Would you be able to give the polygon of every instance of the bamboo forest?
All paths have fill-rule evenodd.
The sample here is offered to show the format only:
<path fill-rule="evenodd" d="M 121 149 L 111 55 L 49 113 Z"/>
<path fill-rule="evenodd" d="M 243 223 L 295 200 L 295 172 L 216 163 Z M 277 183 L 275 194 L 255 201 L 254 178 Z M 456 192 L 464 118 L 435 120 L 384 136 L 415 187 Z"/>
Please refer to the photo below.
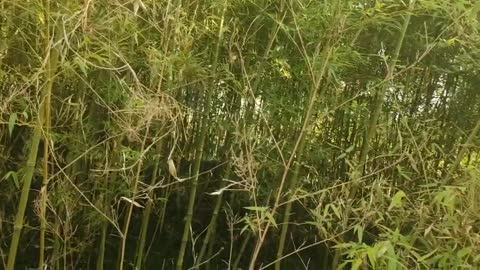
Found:
<path fill-rule="evenodd" d="M 110 270 L 186 269 L 271 270 L 320 269 L 480 269 L 480 0 L 0 0 L 0 269 L 41 270 L 79 269 Z"/>

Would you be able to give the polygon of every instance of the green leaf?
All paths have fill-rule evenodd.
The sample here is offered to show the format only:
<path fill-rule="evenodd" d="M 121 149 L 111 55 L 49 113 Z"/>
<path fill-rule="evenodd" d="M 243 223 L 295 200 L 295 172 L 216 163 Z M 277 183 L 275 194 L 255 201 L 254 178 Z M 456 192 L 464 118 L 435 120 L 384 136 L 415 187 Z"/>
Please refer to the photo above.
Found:
<path fill-rule="evenodd" d="M 246 224 L 242 229 L 241 232 L 242 233 L 248 229 L 248 228 L 252 229 L 250 230 L 255 233 L 256 231 L 256 227 L 253 223 L 249 217 L 245 217 L 244 220 Z"/>
<path fill-rule="evenodd" d="M 410 181 L 412 180 L 404 171 L 402 167 L 399 164 L 397 167 L 397 172 L 398 170 L 399 174 L 405 178 Z"/>
<path fill-rule="evenodd" d="M 389 207 L 388 210 L 390 210 L 394 208 L 401 208 L 404 204 L 404 200 L 406 197 L 406 196 L 405 192 L 404 192 L 400 190 L 400 191 L 397 192 L 393 197 Z"/>
<path fill-rule="evenodd" d="M 353 246 L 352 243 L 341 243 L 334 245 L 334 248 L 339 249 L 348 249 L 352 247 Z"/>
<path fill-rule="evenodd" d="M 387 251 L 388 257 L 388 264 L 387 269 L 390 270 L 396 270 L 397 268 L 397 261 L 395 252 L 393 246 L 389 243 L 388 242 L 388 247 Z"/>
<path fill-rule="evenodd" d="M 268 207 L 261 207 L 255 206 L 251 206 L 249 207 L 244 207 L 245 209 L 253 211 L 264 212 L 268 210 Z"/>
<path fill-rule="evenodd" d="M 13 130 L 16 123 L 16 121 L 18 117 L 16 113 L 11 113 L 13 114 L 10 114 L 8 125 L 9 135 L 12 136 Z"/>
<path fill-rule="evenodd" d="M 358 233 L 357 234 L 359 244 L 360 243 L 362 242 L 364 229 L 361 225 L 357 224 L 354 227 L 354 232 Z"/>
<path fill-rule="evenodd" d="M 430 257 L 435 253 L 437 252 L 437 249 L 436 249 L 432 251 L 431 252 L 424 255 L 419 258 L 418 259 L 419 262 L 423 262 Z"/>
<path fill-rule="evenodd" d="M 457 256 L 458 258 L 462 258 L 467 255 L 471 253 L 472 252 L 472 248 L 471 247 L 468 247 L 464 248 L 460 250 L 457 252 Z"/>
<path fill-rule="evenodd" d="M 276 222 L 273 216 L 270 212 L 266 211 L 268 212 L 265 212 L 265 215 L 270 222 L 271 223 L 272 223 L 274 227 L 278 229 L 277 223 Z"/>
<path fill-rule="evenodd" d="M 346 153 L 350 153 L 352 150 L 353 152 L 353 150 L 355 147 L 355 145 L 352 145 L 345 150 Z"/>
<path fill-rule="evenodd" d="M 341 220 L 341 215 L 339 210 L 335 205 L 331 204 L 330 205 L 330 206 L 333 211 L 339 220 L 340 218 Z"/>
<path fill-rule="evenodd" d="M 339 160 L 345 158 L 347 154 L 345 153 L 343 153 L 339 155 L 336 159 L 337 160 Z"/>
<path fill-rule="evenodd" d="M 75 57 L 73 61 L 80 69 L 84 76 L 87 76 L 88 74 L 88 67 L 84 59 L 79 57 Z"/>
<path fill-rule="evenodd" d="M 241 230 L 240 234 L 242 234 L 247 230 L 250 228 L 250 225 L 247 220 L 246 223 Z"/>
<path fill-rule="evenodd" d="M 374 247 L 371 247 L 367 249 L 367 255 L 369 260 L 371 264 L 373 269 L 376 269 L 376 265 L 377 255 L 378 248 L 376 244 Z"/>
<path fill-rule="evenodd" d="M 18 190 L 20 187 L 20 185 L 18 179 L 18 175 L 17 173 L 13 171 L 10 171 L 6 173 L 2 179 L 8 180 L 6 179 L 12 178 L 12 180 L 13 180 L 16 187 Z"/>
<path fill-rule="evenodd" d="M 375 244 L 375 248 L 377 249 L 376 254 L 377 258 L 381 258 L 387 251 L 390 246 L 390 242 L 388 241 L 383 241 L 381 242 L 377 242 L 379 243 Z"/>
<path fill-rule="evenodd" d="M 354 270 L 358 269 L 360 268 L 362 264 L 362 259 L 360 258 L 358 258 L 353 261 L 351 269 Z"/>

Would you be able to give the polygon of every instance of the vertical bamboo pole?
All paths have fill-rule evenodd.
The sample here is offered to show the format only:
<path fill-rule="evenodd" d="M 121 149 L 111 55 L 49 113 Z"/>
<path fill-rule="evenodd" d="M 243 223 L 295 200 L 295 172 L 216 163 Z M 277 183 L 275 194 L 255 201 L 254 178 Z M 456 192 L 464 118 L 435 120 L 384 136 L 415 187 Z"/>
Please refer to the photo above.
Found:
<path fill-rule="evenodd" d="M 324 49 L 323 56 L 323 63 L 317 81 L 311 89 L 310 92 L 307 106 L 304 113 L 303 126 L 298 138 L 298 146 L 297 150 L 294 154 L 296 155 L 296 160 L 293 173 L 288 183 L 287 189 L 292 193 L 296 187 L 298 181 L 298 177 L 302 161 L 305 144 L 305 140 L 306 136 L 310 130 L 313 108 L 318 96 L 322 80 L 326 72 L 330 56 L 332 51 L 329 42 L 328 42 Z M 281 227 L 281 231 L 277 253 L 277 261 L 275 264 L 275 269 L 279 270 L 281 266 L 281 261 L 280 259 L 283 255 L 284 248 L 287 234 L 290 217 L 292 206 L 292 200 L 288 200 L 285 210 Z M 293 198 L 293 192 L 288 198 Z M 251 265 L 251 270 L 253 266 Z"/>
<path fill-rule="evenodd" d="M 202 244 L 201 250 L 198 257 L 197 256 L 198 263 L 202 263 L 202 261 L 206 253 L 208 247 L 211 240 L 215 238 L 215 234 L 217 221 L 220 210 L 223 200 L 223 192 L 218 195 L 215 205 L 214 210 L 214 211 L 208 226 L 208 229 Z M 230 178 L 231 166 L 231 162 L 229 162 L 225 170 L 224 177 L 226 179 Z"/>
<path fill-rule="evenodd" d="M 46 205 L 48 193 L 48 179 L 49 173 L 48 169 L 50 145 L 51 109 L 50 111 L 51 103 L 51 91 L 47 91 L 45 94 L 43 110 L 42 114 L 44 118 L 43 123 L 44 140 L 43 163 L 43 177 L 42 186 L 40 192 L 40 209 L 39 213 L 40 217 L 40 225 L 39 248 L 39 259 L 38 268 L 43 270 L 45 259 L 45 235 L 47 223 L 46 218 Z M 47 1 L 46 4 L 45 20 L 46 24 L 46 32 L 47 44 L 49 44 L 51 35 L 50 30 L 49 18 L 50 14 L 50 8 L 49 1 Z M 53 73 L 51 73 L 50 68 L 51 63 L 49 62 L 47 65 L 48 78 L 53 78 Z M 47 45 L 47 54 L 49 49 L 48 50 L 49 45 Z"/>
<path fill-rule="evenodd" d="M 374 110 L 371 116 L 365 137 L 362 146 L 361 150 L 357 169 L 357 173 L 361 175 L 363 174 L 363 167 L 366 163 L 368 154 L 371 148 L 370 144 L 375 135 L 377 127 L 378 120 L 380 116 L 387 90 L 390 82 L 394 74 L 396 62 L 397 62 L 403 43 L 404 38 L 411 18 L 411 13 L 410 13 L 414 6 L 416 0 L 411 0 L 410 2 L 408 14 L 404 18 L 404 22 L 393 54 L 390 63 L 389 61 L 387 72 L 384 83 L 377 93 L 376 100 L 374 106 Z"/>
<path fill-rule="evenodd" d="M 137 166 L 136 170 L 136 174 L 133 180 L 133 183 L 131 191 L 131 200 L 134 201 L 137 194 L 138 186 L 140 179 L 141 170 L 143 166 L 143 155 L 145 150 L 146 140 L 147 139 L 150 127 L 150 120 L 147 124 L 144 137 L 140 148 L 140 152 L 142 156 L 139 160 Z M 121 249 L 119 263 L 119 269 L 122 270 L 123 268 L 126 249 L 126 241 L 127 241 L 130 224 L 131 219 L 133 211 L 134 204 L 130 203 L 128 207 L 127 214 L 125 220 L 124 226 L 122 232 L 122 236 Z"/>
<path fill-rule="evenodd" d="M 109 223 L 107 220 L 102 220 L 101 228 L 101 232 L 99 246 L 98 250 L 99 250 L 96 263 L 96 270 L 103 270 L 104 268 L 105 252 L 105 248 L 107 236 L 108 227 Z M 108 180 L 115 181 L 117 178 L 117 171 L 109 172 L 107 167 L 107 171 L 103 179 L 103 187 L 106 191 L 108 188 Z M 109 149 L 110 153 L 108 153 L 109 159 L 111 163 L 115 164 L 117 153 L 116 149 L 117 145 L 117 141 L 114 140 L 111 145 L 111 149 Z M 102 205 L 103 212 L 108 209 L 108 204 L 111 198 L 107 195 L 109 194 L 105 192 L 105 193 L 100 195 L 103 196 L 100 198 Z M 119 142 L 122 140 L 120 138 L 118 141 Z"/>
<path fill-rule="evenodd" d="M 388 63 L 387 72 L 384 83 L 377 93 L 373 112 L 370 118 L 368 126 L 361 150 L 358 164 L 354 170 L 353 185 L 350 196 L 354 199 L 358 186 L 357 179 L 364 174 L 364 167 L 367 161 L 367 157 L 370 150 L 371 149 L 370 144 L 375 135 L 378 121 L 384 102 L 384 101 L 389 84 L 394 74 L 396 62 L 397 62 L 403 43 L 406 32 L 407 31 L 411 16 L 411 12 L 414 7 L 416 0 L 411 0 L 409 6 L 409 10 L 404 19 L 403 25 L 393 54 L 390 62 Z M 332 268 L 336 268 L 339 263 L 341 255 L 344 251 L 341 249 L 336 249 L 332 264 Z M 348 217 L 349 213 L 348 212 L 344 214 Z M 349 219 L 346 217 L 345 222 Z"/>
<path fill-rule="evenodd" d="M 195 161 L 193 171 L 194 177 L 192 183 L 186 217 L 179 254 L 176 266 L 177 270 L 183 270 L 184 258 L 186 247 L 189 241 L 189 233 L 192 220 L 197 188 L 198 182 L 198 176 L 207 133 L 209 125 L 209 118 L 211 103 L 212 89 L 214 85 L 215 76 L 212 76 L 205 90 L 206 91 L 205 95 L 206 95 L 202 120 L 200 133 L 196 144 Z M 227 0 L 223 0 L 223 8 L 220 21 L 218 33 L 218 39 L 213 57 L 212 69 L 214 74 L 216 74 L 217 70 L 219 52 L 223 37 L 225 16 L 227 8 Z"/>
<path fill-rule="evenodd" d="M 47 46 L 46 81 L 41 92 L 41 101 L 39 108 L 37 119 L 37 124 L 34 129 L 25 171 L 22 188 L 14 225 L 14 230 L 10 246 L 7 265 L 7 270 L 14 270 L 15 266 L 16 256 L 23 226 L 24 217 L 31 184 L 35 170 L 40 140 L 42 136 L 42 130 L 45 123 L 46 111 L 48 106 L 53 86 L 54 78 L 57 70 L 59 58 L 59 50 L 53 46 L 51 39 L 51 35 L 48 23 L 45 30 L 46 31 L 45 35 L 48 41 Z M 43 254 L 44 240 L 41 235 L 40 245 L 41 243 L 40 256 L 44 256 Z M 49 20 L 49 0 L 46 1 L 47 23 Z M 38 264 L 43 266 L 43 263 Z"/>
<path fill-rule="evenodd" d="M 458 168 L 460 164 L 468 150 L 469 145 L 470 146 L 480 130 L 480 119 L 479 119 L 476 124 L 474 128 L 469 135 L 465 142 L 462 146 L 454 162 L 450 167 L 448 172 L 446 176 L 442 182 L 443 185 L 447 185 L 451 182 L 453 175 Z"/>
<path fill-rule="evenodd" d="M 135 263 L 135 269 L 139 270 L 143 268 L 143 264 L 145 260 L 144 257 L 144 251 L 146 243 L 148 228 L 148 226 L 150 219 L 151 212 L 153 207 L 153 201 L 149 199 L 146 204 L 145 209 L 143 212 L 140 231 L 140 235 L 139 244 L 137 248 Z M 151 179 L 150 185 L 154 185 L 157 181 L 157 174 L 158 176 L 160 158 L 158 156 L 155 159 L 152 178 Z M 156 150 L 157 156 L 160 153 L 163 147 L 163 140 L 157 144 Z M 153 196 L 153 191 L 149 192 L 149 197 Z"/>

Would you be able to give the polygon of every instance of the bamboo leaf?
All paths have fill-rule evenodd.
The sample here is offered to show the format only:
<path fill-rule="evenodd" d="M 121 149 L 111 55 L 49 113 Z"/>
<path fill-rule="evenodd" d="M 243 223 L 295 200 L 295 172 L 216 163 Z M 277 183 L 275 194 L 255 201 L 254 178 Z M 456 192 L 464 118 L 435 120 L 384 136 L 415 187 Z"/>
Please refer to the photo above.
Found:
<path fill-rule="evenodd" d="M 389 208 L 388 206 L 388 210 L 390 210 L 394 208 L 399 208 L 403 207 L 404 203 L 405 203 L 404 200 L 406 197 L 406 193 L 400 190 L 394 195 L 392 199 Z"/>
<path fill-rule="evenodd" d="M 7 180 L 10 178 L 12 179 L 17 189 L 21 188 L 20 187 L 20 185 L 18 179 L 18 175 L 17 173 L 13 171 L 10 171 L 8 172 L 4 175 L 2 179 Z"/>
<path fill-rule="evenodd" d="M 347 153 L 343 153 L 339 155 L 336 159 L 337 160 L 339 160 L 345 158 L 347 155 Z"/>
<path fill-rule="evenodd" d="M 249 207 L 243 207 L 246 209 L 252 211 L 260 212 L 264 212 L 268 210 L 268 207 L 267 207 L 251 206 Z"/>
<path fill-rule="evenodd" d="M 120 199 L 126 201 L 131 204 L 135 206 L 140 208 L 144 208 L 143 206 L 131 199 L 127 198 L 123 196 L 121 197 L 120 198 Z"/>
<path fill-rule="evenodd" d="M 277 223 L 276 222 L 272 214 L 268 211 L 267 212 L 266 210 L 265 215 L 267 218 L 271 223 L 271 225 L 272 223 L 274 227 L 278 229 Z"/>
<path fill-rule="evenodd" d="M 17 119 L 18 118 L 16 113 L 11 113 L 13 114 L 10 114 L 8 123 L 8 127 L 9 135 L 12 136 L 13 130 L 15 126 Z"/>
<path fill-rule="evenodd" d="M 174 163 L 172 159 L 167 160 L 168 168 L 170 175 L 176 179 L 178 179 L 177 175 L 177 171 Z"/>
<path fill-rule="evenodd" d="M 342 219 L 341 218 L 340 210 L 333 204 L 330 204 L 330 206 L 334 213 L 338 219 Z"/>
<path fill-rule="evenodd" d="M 353 261 L 351 269 L 354 270 L 360 269 L 361 264 L 362 266 L 362 262 L 363 262 L 361 258 L 358 258 Z"/>
<path fill-rule="evenodd" d="M 376 244 L 374 247 L 369 247 L 367 250 L 367 255 L 369 260 L 371 264 L 373 269 L 376 269 L 377 256 L 378 249 Z"/>
<path fill-rule="evenodd" d="M 357 234 L 359 244 L 360 243 L 361 243 L 363 239 L 363 235 L 364 229 L 360 224 L 356 224 L 354 227 L 354 232 L 358 233 Z"/>
<path fill-rule="evenodd" d="M 390 270 L 396 270 L 397 268 L 397 257 L 394 250 L 393 246 L 389 243 L 388 242 L 388 247 L 387 251 L 388 257 L 387 269 Z"/>

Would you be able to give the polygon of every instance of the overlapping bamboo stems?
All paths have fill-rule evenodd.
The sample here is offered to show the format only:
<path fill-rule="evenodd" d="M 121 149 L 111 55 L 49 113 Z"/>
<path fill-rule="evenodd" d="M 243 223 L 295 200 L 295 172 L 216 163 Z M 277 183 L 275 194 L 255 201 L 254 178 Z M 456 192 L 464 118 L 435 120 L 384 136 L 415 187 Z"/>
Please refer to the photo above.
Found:
<path fill-rule="evenodd" d="M 388 63 L 387 68 L 387 73 L 383 83 L 375 95 L 375 101 L 372 114 L 371 113 L 365 136 L 362 145 L 358 163 L 353 172 L 353 186 L 350 195 L 351 198 L 355 198 L 358 187 L 357 181 L 363 176 L 365 172 L 364 168 L 367 161 L 368 154 L 371 148 L 371 141 L 375 136 L 377 125 L 385 99 L 386 93 L 394 74 L 397 61 L 403 45 L 403 41 L 411 18 L 411 11 L 413 10 L 416 0 L 410 0 L 409 9 L 405 15 L 403 24 L 392 57 Z M 334 258 L 332 263 L 332 267 L 335 268 L 338 266 L 343 249 L 337 248 L 335 252 Z M 350 207 L 347 207 L 347 212 L 344 214 L 348 217 Z M 345 218 L 343 226 L 347 225 L 348 218 Z"/>
<path fill-rule="evenodd" d="M 201 264 L 203 268 L 204 263 L 206 264 L 206 269 L 210 269 L 210 260 L 212 257 L 214 242 L 210 240 L 215 239 L 215 235 L 217 226 L 217 222 L 221 207 L 223 202 L 226 183 L 222 181 L 219 188 L 220 193 L 217 198 L 212 216 L 207 228 L 207 232 L 203 240 L 199 255 L 196 259 L 197 270 Z M 230 159 L 230 156 L 233 137 L 233 133 L 230 129 L 226 134 L 224 140 L 224 144 L 221 149 L 221 153 L 224 153 L 223 158 L 227 162 L 226 167 L 222 170 L 223 180 L 229 179 L 232 171 L 232 163 Z M 235 95 L 232 99 L 232 107 L 239 108 L 235 102 Z M 204 262 L 205 255 L 207 256 L 206 262 Z M 239 110 L 231 110 L 236 112 Z"/>
<path fill-rule="evenodd" d="M 474 128 L 470 133 L 466 140 L 462 145 L 453 164 L 450 165 L 449 170 L 442 182 L 442 185 L 447 185 L 451 184 L 453 175 L 456 172 L 469 148 L 480 130 L 480 119 L 479 119 L 476 124 Z"/>
<path fill-rule="evenodd" d="M 416 0 L 411 0 L 408 13 L 405 15 L 404 20 L 400 34 L 398 38 L 396 46 L 392 56 L 388 64 L 387 69 L 387 73 L 383 84 L 376 93 L 374 108 L 370 118 L 365 136 L 363 142 L 360 154 L 357 168 L 356 168 L 358 176 L 362 176 L 364 172 L 363 168 L 367 160 L 368 154 L 371 148 L 371 141 L 374 137 L 377 129 L 377 125 L 385 99 L 386 93 L 394 74 L 395 70 L 395 66 L 397 62 L 399 55 L 403 45 L 403 41 L 410 21 L 411 15 L 411 11 L 413 10 Z"/>
<path fill-rule="evenodd" d="M 153 202 L 151 199 L 153 195 L 153 188 L 148 194 L 149 199 L 142 214 L 142 219 L 141 223 L 139 244 L 137 247 L 135 262 L 135 267 L 139 270 L 143 268 L 143 264 L 145 261 L 144 255 L 147 235 L 150 218 L 153 206 Z M 150 185 L 153 186 L 157 182 L 159 167 L 159 165 L 165 139 L 161 139 L 156 146 L 156 157 L 154 163 L 153 174 L 151 178 Z M 164 61 L 162 64 L 159 74 L 155 74 L 155 70 L 151 69 L 151 74 L 152 84 L 156 84 L 154 78 L 159 79 L 156 83 L 157 94 L 160 95 L 163 88 L 164 76 L 168 63 Z M 163 50 L 166 55 L 170 50 L 170 45 L 174 32 L 168 23 L 164 29 L 168 29 L 166 37 L 164 40 Z M 162 203 L 160 226 L 163 227 L 163 222 L 165 207 L 166 203 Z M 168 78 L 172 78 L 173 76 L 171 68 L 168 68 Z M 161 128 L 158 134 L 163 137 L 164 128 Z M 167 15 L 170 11 L 170 5 L 168 5 L 165 12 Z M 167 88 L 169 88 L 171 81 L 167 79 Z"/>
<path fill-rule="evenodd" d="M 199 254 L 197 258 L 197 265 L 203 263 L 203 260 L 210 243 L 211 239 L 215 239 L 216 226 L 218 217 L 223 200 L 223 196 L 224 192 L 222 191 L 218 196 L 216 200 L 214 210 L 208 226 L 207 232 L 203 240 L 202 246 Z M 231 162 L 228 162 L 223 172 L 223 179 L 229 179 L 231 171 Z M 231 139 L 231 135 L 229 134 L 226 139 L 227 145 L 224 149 L 224 153 L 230 153 L 225 148 L 227 148 Z M 222 183 L 222 188 L 225 187 Z M 228 155 L 226 155 L 226 156 L 228 160 Z"/>
<path fill-rule="evenodd" d="M 329 38 L 327 43 L 323 48 L 321 55 L 322 57 L 322 65 L 318 74 L 314 77 L 314 81 L 312 87 L 309 92 L 309 98 L 304 112 L 302 128 L 299 135 L 296 140 L 294 148 L 285 166 L 284 172 L 281 179 L 274 205 L 272 209 L 272 214 L 276 214 L 282 197 L 284 187 L 286 186 L 291 189 L 295 186 L 298 178 L 298 169 L 299 171 L 305 140 L 305 136 L 310 128 L 310 123 L 313 112 L 313 107 L 317 99 L 330 56 L 332 52 L 331 44 L 331 38 Z M 261 231 L 253 252 L 250 262 L 249 267 L 250 270 L 254 270 L 259 253 L 268 233 L 269 229 L 272 225 L 270 221 L 267 221 L 265 228 Z M 282 225 L 282 230 L 276 257 L 282 257 L 278 254 L 283 254 L 285 239 L 288 228 L 288 222 L 291 209 L 291 200 L 288 201 L 284 215 L 284 222 Z M 296 159 L 296 163 L 293 174 L 287 183 L 287 177 L 294 159 Z M 280 267 L 280 260 L 278 260 L 275 267 Z"/>
<path fill-rule="evenodd" d="M 119 261 L 119 269 L 122 270 L 123 268 L 125 256 L 127 239 L 130 226 L 130 223 L 133 211 L 134 204 L 136 197 L 138 189 L 138 184 L 140 180 L 140 177 L 143 166 L 144 161 L 143 161 L 145 153 L 146 146 L 146 142 L 150 128 L 151 120 L 149 120 L 146 125 L 144 137 L 141 143 L 140 152 L 141 156 L 137 162 L 136 171 L 133 181 L 131 189 L 131 201 L 128 206 L 124 225 L 122 230 L 121 249 Z"/>
<path fill-rule="evenodd" d="M 52 91 L 51 89 L 45 93 L 43 111 L 44 118 L 43 123 L 43 178 L 40 193 L 40 206 L 39 212 L 40 224 L 39 247 L 39 256 L 38 269 L 44 269 L 45 261 L 45 236 L 47 224 L 46 215 L 46 206 L 48 197 L 49 163 L 50 144 L 51 114 L 51 97 Z M 45 13 L 46 29 L 46 36 L 49 44 L 51 35 L 50 30 L 50 5 L 48 0 Z M 48 78 L 53 81 L 54 74 L 57 70 L 51 70 L 52 63 L 49 61 L 46 67 L 48 74 Z M 47 55 L 50 48 L 50 44 L 47 48 Z M 58 55 L 53 57 L 59 58 Z"/>
<path fill-rule="evenodd" d="M 139 270 L 143 268 L 143 264 L 145 260 L 144 255 L 147 236 L 149 222 L 151 213 L 153 206 L 153 202 L 152 198 L 154 189 L 151 189 L 148 193 L 148 200 L 145 206 L 142 216 L 139 241 L 136 253 L 135 264 L 135 268 Z M 150 186 L 156 185 L 158 176 L 160 159 L 160 155 L 163 148 L 163 139 L 161 141 L 157 143 L 156 150 L 156 157 L 154 160 L 154 166 L 150 183 Z"/>
<path fill-rule="evenodd" d="M 212 76 L 205 88 L 205 101 L 203 115 L 201 122 L 201 128 L 195 150 L 195 161 L 193 171 L 193 176 L 187 212 L 185 219 L 185 224 L 182 237 L 179 254 L 176 266 L 177 270 L 182 270 L 183 268 L 185 252 L 189 239 L 190 232 L 197 189 L 200 167 L 207 133 L 209 126 L 209 117 L 211 106 L 211 100 L 214 84 L 215 76 Z M 218 39 L 216 43 L 216 47 L 214 52 L 212 66 L 213 74 L 216 74 L 217 70 L 219 53 L 223 38 L 224 30 L 225 15 L 227 8 L 227 1 L 224 0 L 219 24 Z"/>
<path fill-rule="evenodd" d="M 100 238 L 97 257 L 96 266 L 96 270 L 103 270 L 105 262 L 105 253 L 106 249 L 105 246 L 107 242 L 107 238 L 108 228 L 109 222 L 104 219 L 101 223 Z M 102 205 L 102 210 L 107 212 L 109 207 L 108 205 L 111 199 L 108 190 L 109 182 L 117 180 L 117 171 L 115 170 L 112 171 L 107 167 L 106 172 L 103 178 L 103 184 L 104 194 L 101 194 L 100 200 Z M 111 165 L 115 164 L 118 152 L 116 149 L 120 140 L 112 140 L 110 148 L 107 155 L 108 159 L 107 165 Z"/>
<path fill-rule="evenodd" d="M 308 104 L 304 112 L 303 122 L 303 126 L 297 139 L 296 147 L 293 151 L 291 156 L 293 162 L 293 157 L 296 157 L 293 172 L 287 184 L 287 190 L 289 193 L 289 198 L 283 214 L 280 237 L 278 245 L 277 256 L 277 261 L 275 264 L 275 269 L 277 270 L 281 269 L 281 257 L 282 259 L 290 218 L 295 188 L 296 188 L 305 145 L 305 138 L 311 128 L 311 122 L 314 105 L 319 95 L 322 80 L 325 75 L 327 67 L 332 51 L 330 40 L 324 47 L 322 55 L 322 67 L 319 72 L 317 79 L 310 91 L 308 101 L 307 99 Z M 289 171 L 285 170 L 284 174 L 286 178 Z"/>
<path fill-rule="evenodd" d="M 7 265 L 7 270 L 11 270 L 15 269 L 16 256 L 23 226 L 23 222 L 31 184 L 35 169 L 40 141 L 43 136 L 42 132 L 44 125 L 50 123 L 50 99 L 58 66 L 59 58 L 59 52 L 57 46 L 59 38 L 52 38 L 50 23 L 45 26 L 46 48 L 46 62 L 45 67 L 46 75 L 44 84 L 40 94 L 40 101 L 37 118 L 37 123 L 34 129 L 30 146 L 30 150 L 27 161 L 25 173 L 23 179 L 22 189 L 19 202 L 14 225 L 14 230 L 10 246 Z M 40 241 L 40 250 L 39 254 L 41 261 L 38 265 L 43 267 L 45 244 L 45 239 L 44 239 L 46 223 L 44 213 L 46 212 L 41 210 L 41 224 Z M 46 179 L 48 179 L 48 172 L 45 171 L 42 189 L 42 200 L 46 200 Z M 46 3 L 46 21 L 50 21 L 49 6 L 50 4 L 48 0 Z M 57 37 L 61 35 L 55 35 Z M 48 153 L 45 155 L 48 157 Z"/>

